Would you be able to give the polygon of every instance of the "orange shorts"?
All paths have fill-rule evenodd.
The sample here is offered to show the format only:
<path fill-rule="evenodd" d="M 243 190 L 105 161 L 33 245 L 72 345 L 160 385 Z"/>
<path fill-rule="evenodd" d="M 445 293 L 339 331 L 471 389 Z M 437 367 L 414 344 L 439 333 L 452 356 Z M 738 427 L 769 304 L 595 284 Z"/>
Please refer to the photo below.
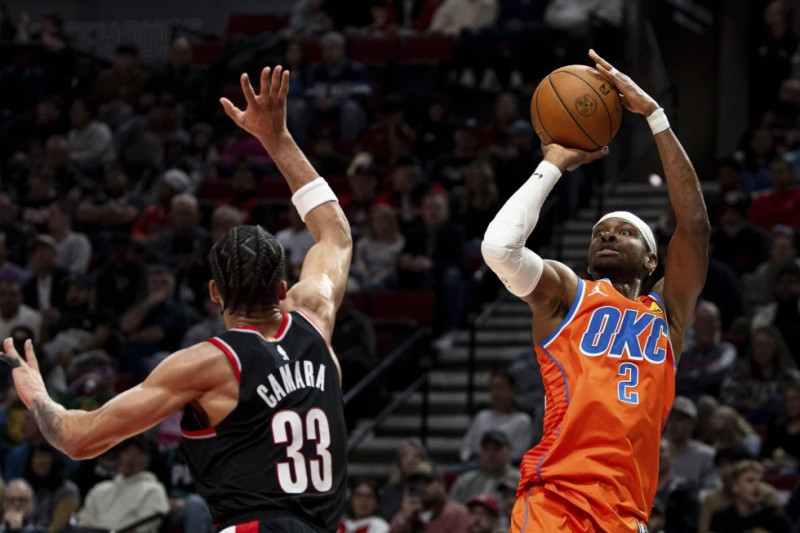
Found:
<path fill-rule="evenodd" d="M 510 533 L 599 533 L 609 531 L 598 524 L 594 516 L 561 497 L 557 494 L 542 487 L 534 485 L 522 496 L 518 497 L 512 512 Z M 643 526 L 634 521 L 629 532 L 633 533 L 647 531 Z"/>

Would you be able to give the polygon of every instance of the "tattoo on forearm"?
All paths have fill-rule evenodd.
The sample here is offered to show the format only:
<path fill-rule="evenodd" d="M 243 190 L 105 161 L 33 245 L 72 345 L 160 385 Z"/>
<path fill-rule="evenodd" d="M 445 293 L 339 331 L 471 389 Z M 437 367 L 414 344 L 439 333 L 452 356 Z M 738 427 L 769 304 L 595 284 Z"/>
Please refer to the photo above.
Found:
<path fill-rule="evenodd" d="M 62 451 L 62 415 L 52 401 L 42 399 L 38 399 L 34 402 L 33 409 L 35 418 L 44 437 L 54 446 Z"/>

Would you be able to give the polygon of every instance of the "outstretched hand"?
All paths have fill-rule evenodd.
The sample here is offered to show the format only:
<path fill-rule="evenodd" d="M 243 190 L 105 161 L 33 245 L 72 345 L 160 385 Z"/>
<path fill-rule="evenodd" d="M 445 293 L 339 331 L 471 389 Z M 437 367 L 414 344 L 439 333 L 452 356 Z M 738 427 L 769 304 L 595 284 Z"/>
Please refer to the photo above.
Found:
<path fill-rule="evenodd" d="M 615 86 L 620 94 L 622 104 L 629 110 L 635 113 L 641 114 L 646 117 L 659 108 L 658 103 L 649 95 L 638 86 L 632 79 L 615 68 L 607 61 L 598 55 L 595 51 L 590 49 L 589 56 L 596 63 L 595 68 L 609 81 Z"/>
<path fill-rule="evenodd" d="M 0 359 L 12 367 L 12 375 L 17 393 L 27 408 L 31 409 L 35 400 L 40 394 L 47 394 L 46 389 L 39 368 L 38 362 L 33 349 L 32 340 L 27 340 L 24 345 L 25 359 L 21 358 L 17 351 L 11 338 L 6 338 L 3 344 L 4 352 L 0 354 Z"/>
<path fill-rule="evenodd" d="M 290 79 L 290 72 L 277 65 L 274 69 L 266 67 L 262 70 L 260 78 L 260 93 L 256 94 L 250 82 L 248 74 L 243 73 L 240 78 L 241 86 L 247 105 L 245 110 L 238 109 L 229 99 L 222 97 L 220 101 L 227 115 L 240 127 L 254 136 L 267 146 L 277 140 L 286 132 L 286 104 Z"/>

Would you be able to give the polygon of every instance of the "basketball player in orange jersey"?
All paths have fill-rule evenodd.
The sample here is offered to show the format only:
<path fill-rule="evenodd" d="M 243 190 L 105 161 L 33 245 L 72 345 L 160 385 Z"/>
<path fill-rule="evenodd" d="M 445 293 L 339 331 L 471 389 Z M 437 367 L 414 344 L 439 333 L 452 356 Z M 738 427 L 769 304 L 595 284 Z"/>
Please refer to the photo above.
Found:
<path fill-rule="evenodd" d="M 615 85 L 629 111 L 646 116 L 655 137 L 678 224 L 668 249 L 665 273 L 650 293 L 642 294 L 643 286 L 657 265 L 656 245 L 652 231 L 641 219 L 628 212 L 608 213 L 594 225 L 588 252 L 590 280 L 579 279 L 565 264 L 543 259 L 523 245 L 534 227 L 544 200 L 563 172 L 600 158 L 608 149 L 590 153 L 544 143 L 544 159 L 529 180 L 507 201 L 487 229 L 482 246 L 483 257 L 510 291 L 528 303 L 533 313 L 533 337 L 546 393 L 544 433 L 540 443 L 525 454 L 521 466 L 521 479 L 512 516 L 511 532 L 594 532 L 627 533 L 644 531 L 656 491 L 660 436 L 674 398 L 674 376 L 686 329 L 706 276 L 709 223 L 696 173 L 657 103 L 625 75 L 590 50 L 589 55 L 602 75 Z"/>

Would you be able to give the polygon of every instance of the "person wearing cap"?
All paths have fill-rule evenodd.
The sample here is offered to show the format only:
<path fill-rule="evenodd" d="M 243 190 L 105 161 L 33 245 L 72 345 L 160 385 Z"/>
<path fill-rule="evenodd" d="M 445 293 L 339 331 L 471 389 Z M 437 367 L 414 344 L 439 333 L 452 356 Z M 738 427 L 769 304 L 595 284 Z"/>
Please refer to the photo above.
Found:
<path fill-rule="evenodd" d="M 603 215 L 592 228 L 588 250 L 588 279 L 580 278 L 567 264 L 542 258 L 524 245 L 537 224 L 544 202 L 563 174 L 605 156 L 609 149 L 598 144 L 595 151 L 585 151 L 555 144 L 545 131 L 539 132 L 544 158 L 528 180 L 511 196 L 487 228 L 482 245 L 483 258 L 510 292 L 527 303 L 533 314 L 533 339 L 546 394 L 543 436 L 539 443 L 525 454 L 520 467 L 522 479 L 512 518 L 511 532 L 528 531 L 638 531 L 646 524 L 657 488 L 660 438 L 674 399 L 675 369 L 683 347 L 684 336 L 707 275 L 710 226 L 698 178 L 662 107 L 627 76 L 590 49 L 589 54 L 606 89 L 619 93 L 627 110 L 647 117 L 661 161 L 677 225 L 668 248 L 663 278 L 652 278 L 659 261 L 654 233 L 648 224 L 633 213 L 621 210 Z"/>
<path fill-rule="evenodd" d="M 720 483 L 713 464 L 714 450 L 711 446 L 692 438 L 696 425 L 698 413 L 695 403 L 687 397 L 677 395 L 665 427 L 665 436 L 673 446 L 672 460 L 675 475 L 685 478 L 702 489 L 716 488 Z"/>
<path fill-rule="evenodd" d="M 120 530 L 139 521 L 158 514 L 165 515 L 170 511 L 165 487 L 149 469 L 154 451 L 154 446 L 146 436 L 138 435 L 121 442 L 117 448 L 119 466 L 118 474 L 110 480 L 100 482 L 89 490 L 81 508 L 76 516 L 77 526 Z M 155 533 L 158 529 L 158 522 L 135 530 L 140 533 Z"/>
<path fill-rule="evenodd" d="M 133 224 L 131 236 L 136 244 L 145 245 L 152 237 L 172 226 L 169 216 L 172 199 L 177 195 L 188 192 L 191 186 L 191 179 L 186 173 L 178 169 L 172 169 L 165 172 L 156 183 L 155 190 L 156 203 L 147 207 Z"/>
<path fill-rule="evenodd" d="M 511 456 L 511 444 L 506 433 L 496 430 L 489 430 L 483 434 L 478 459 L 478 469 L 462 473 L 450 488 L 450 498 L 465 504 L 473 495 L 481 493 L 490 494 L 497 498 L 501 498 L 503 494 L 497 489 L 499 481 L 515 478 L 518 483 L 520 477 L 518 469 L 511 466 L 510 462 Z"/>
<path fill-rule="evenodd" d="M 467 507 L 469 511 L 469 516 L 468 533 L 499 533 L 501 530 L 499 526 L 500 505 L 495 497 L 491 494 L 482 493 L 474 495 L 467 503 Z"/>
<path fill-rule="evenodd" d="M 447 497 L 443 480 L 441 474 L 433 463 L 426 461 L 421 461 L 408 477 L 408 484 L 403 499 L 401 509 L 393 518 L 390 525 L 390 533 L 454 533 L 467 531 L 468 513 L 466 506 Z"/>

